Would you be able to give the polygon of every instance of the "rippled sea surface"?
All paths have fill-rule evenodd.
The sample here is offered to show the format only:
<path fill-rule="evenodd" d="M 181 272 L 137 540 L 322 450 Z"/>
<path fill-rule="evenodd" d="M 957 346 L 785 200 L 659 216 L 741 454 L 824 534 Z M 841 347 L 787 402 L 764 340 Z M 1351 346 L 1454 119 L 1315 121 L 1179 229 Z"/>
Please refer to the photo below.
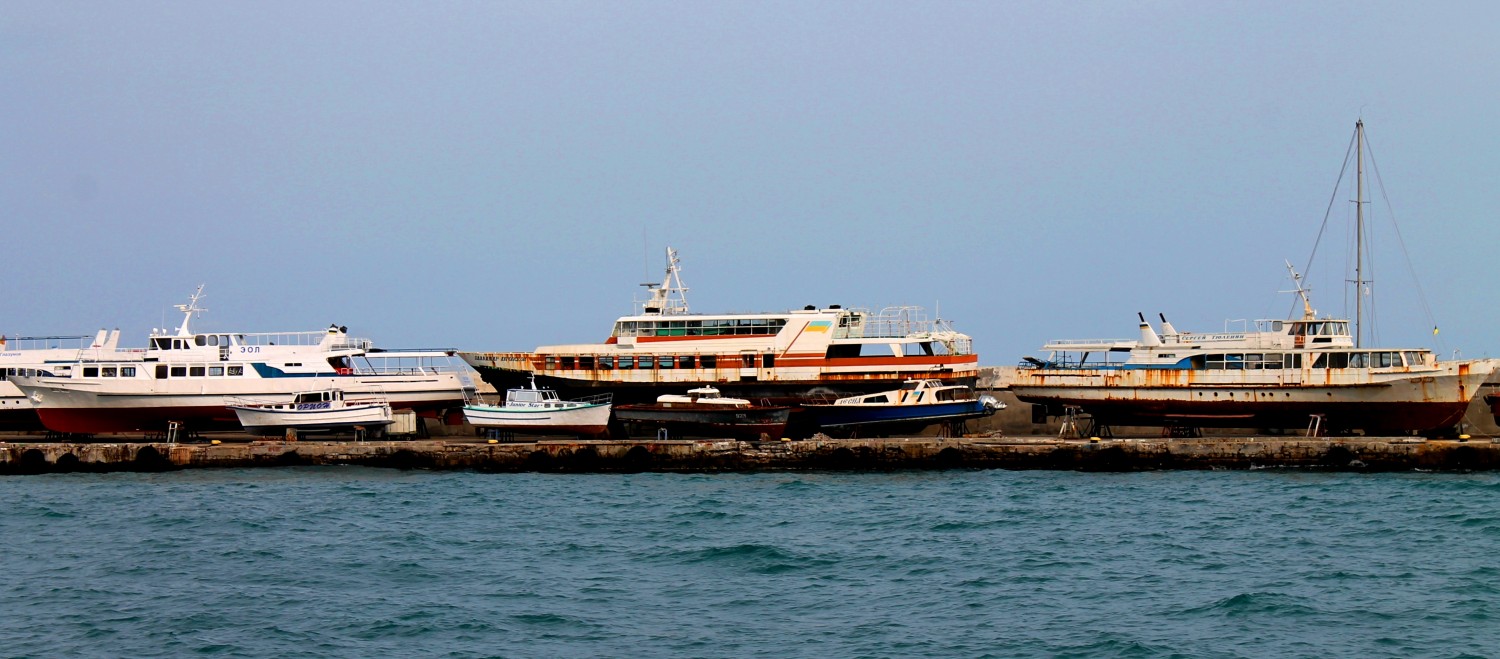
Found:
<path fill-rule="evenodd" d="M 349 467 L 193 471 L 159 474 L 0 477 L 0 655 L 513 656 L 1058 656 L 1063 657 L 1500 656 L 1500 476 L 1489 474 L 1337 474 L 1263 471 L 1116 474 L 988 471 L 845 473 L 565 475 L 406 472 Z"/>

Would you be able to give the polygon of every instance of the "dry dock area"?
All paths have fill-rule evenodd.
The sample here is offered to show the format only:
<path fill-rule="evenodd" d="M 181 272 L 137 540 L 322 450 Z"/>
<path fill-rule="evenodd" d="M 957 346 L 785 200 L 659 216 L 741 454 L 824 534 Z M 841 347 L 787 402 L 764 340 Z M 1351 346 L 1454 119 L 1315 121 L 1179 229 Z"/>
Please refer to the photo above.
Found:
<path fill-rule="evenodd" d="M 1440 470 L 1445 472 L 1500 469 L 1500 444 L 1489 438 L 1438 441 L 1413 438 L 1345 438 L 1221 437 L 1194 439 L 1063 440 L 1043 437 L 1005 438 L 906 438 L 748 442 L 729 440 L 615 441 L 551 440 L 497 443 L 457 438 L 398 441 L 262 441 L 242 437 L 217 443 L 103 442 L 72 443 L 0 441 L 0 474 L 173 470 L 191 468 L 314 465 L 360 465 L 407 469 L 455 469 L 494 472 L 696 472 L 796 470 L 1033 469 L 1111 471 L 1291 468 L 1366 471 Z"/>

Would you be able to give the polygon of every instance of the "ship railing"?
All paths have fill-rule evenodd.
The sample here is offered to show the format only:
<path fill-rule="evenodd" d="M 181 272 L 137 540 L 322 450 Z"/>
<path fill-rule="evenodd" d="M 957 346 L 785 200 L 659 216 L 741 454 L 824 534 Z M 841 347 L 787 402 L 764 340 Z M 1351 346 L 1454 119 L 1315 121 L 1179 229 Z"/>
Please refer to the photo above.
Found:
<path fill-rule="evenodd" d="M 1087 361 L 1063 355 L 1052 359 L 1045 360 L 1029 357 L 1025 358 L 1018 364 L 1018 368 L 1026 370 L 1051 369 L 1062 370 L 1119 370 L 1125 367 L 1125 362 L 1094 361 Z"/>
<path fill-rule="evenodd" d="M 602 393 L 593 395 L 585 396 L 573 399 L 569 402 L 581 403 L 593 405 L 606 405 L 612 402 L 613 393 Z"/>
<path fill-rule="evenodd" d="M 94 336 L 23 336 L 5 335 L 4 340 L 4 351 L 19 350 L 64 349 L 87 349 Z"/>
<path fill-rule="evenodd" d="M 310 331 L 306 332 L 246 333 L 232 334 L 241 345 L 254 346 L 318 346 L 331 334 L 326 331 Z M 373 343 L 368 339 L 349 337 L 343 337 L 333 342 L 332 346 L 337 350 L 358 349 L 369 349 Z"/>

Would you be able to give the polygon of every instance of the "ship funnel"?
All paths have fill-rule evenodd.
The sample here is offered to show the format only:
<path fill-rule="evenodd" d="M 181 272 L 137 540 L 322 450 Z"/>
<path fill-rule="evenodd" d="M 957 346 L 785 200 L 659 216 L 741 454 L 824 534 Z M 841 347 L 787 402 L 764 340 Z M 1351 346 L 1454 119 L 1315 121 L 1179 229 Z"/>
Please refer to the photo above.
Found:
<path fill-rule="evenodd" d="M 108 329 L 100 329 L 90 347 L 95 349 L 103 347 L 106 341 L 108 334 Z"/>
<path fill-rule="evenodd" d="M 1163 336 L 1177 337 L 1180 334 L 1170 322 L 1165 317 L 1163 313 L 1158 314 L 1162 322 L 1162 332 Z"/>
<path fill-rule="evenodd" d="M 1138 312 L 1138 316 L 1140 320 L 1141 345 L 1148 347 L 1157 347 L 1162 344 L 1157 334 L 1147 321 L 1145 321 L 1143 313 Z"/>

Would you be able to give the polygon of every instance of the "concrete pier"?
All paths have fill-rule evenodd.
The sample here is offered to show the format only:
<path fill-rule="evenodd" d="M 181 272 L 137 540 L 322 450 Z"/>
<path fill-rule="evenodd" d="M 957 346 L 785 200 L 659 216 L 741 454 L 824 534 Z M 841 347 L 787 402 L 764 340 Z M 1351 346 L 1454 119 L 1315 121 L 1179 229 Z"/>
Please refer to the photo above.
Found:
<path fill-rule="evenodd" d="M 723 440 L 619 441 L 547 440 L 490 444 L 482 440 L 456 438 L 403 441 L 266 441 L 244 438 L 217 443 L 107 442 L 84 443 L 0 441 L 0 475 L 66 472 L 161 471 L 191 468 L 315 465 L 361 465 L 407 469 L 466 470 L 493 472 L 699 472 L 796 470 L 1025 469 L 1112 471 L 1289 468 L 1355 471 L 1397 471 L 1420 470 L 1467 471 L 1500 469 L 1500 444 L 1489 438 L 1435 441 L 1412 438 L 1341 438 L 1223 437 L 1188 439 L 1065 440 L 1043 437 L 974 437 L 954 439 L 924 437 L 853 440 L 818 440 L 762 442 Z"/>

